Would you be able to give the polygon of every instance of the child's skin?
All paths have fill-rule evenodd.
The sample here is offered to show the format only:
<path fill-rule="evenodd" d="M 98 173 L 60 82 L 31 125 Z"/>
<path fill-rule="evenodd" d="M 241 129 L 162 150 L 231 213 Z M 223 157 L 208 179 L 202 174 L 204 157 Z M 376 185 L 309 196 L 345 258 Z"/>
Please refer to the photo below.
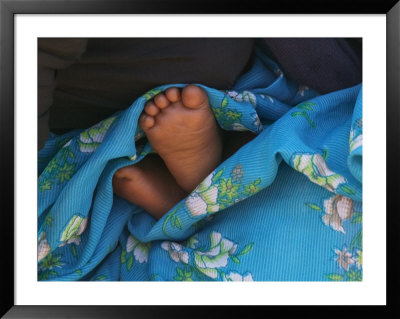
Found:
<path fill-rule="evenodd" d="M 254 137 L 254 133 L 234 133 L 230 136 L 222 133 L 210 108 L 207 95 L 203 89 L 194 85 L 189 85 L 181 90 L 177 88 L 170 88 L 156 96 L 145 105 L 143 113 L 139 119 L 139 124 L 153 147 L 159 155 L 149 155 L 137 164 L 116 170 L 113 180 L 113 189 L 117 195 L 129 201 L 142 207 L 156 219 L 161 218 L 168 210 L 185 197 L 226 158 L 232 155 L 235 151 Z M 224 141 L 224 149 L 222 145 Z"/>

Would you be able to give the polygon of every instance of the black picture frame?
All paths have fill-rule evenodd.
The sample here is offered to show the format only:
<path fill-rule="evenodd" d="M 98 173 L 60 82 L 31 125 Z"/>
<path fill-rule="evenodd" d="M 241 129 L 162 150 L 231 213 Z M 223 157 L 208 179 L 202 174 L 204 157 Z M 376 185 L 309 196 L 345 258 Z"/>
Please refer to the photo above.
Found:
<path fill-rule="evenodd" d="M 248 307 L 200 307 L 142 306 L 30 306 L 14 305 L 14 246 L 10 244 L 14 242 L 14 18 L 16 14 L 114 14 L 127 13 L 144 14 L 148 13 L 157 14 L 219 14 L 240 13 L 252 14 L 261 13 L 276 14 L 280 13 L 291 14 L 311 13 L 316 14 L 386 14 L 387 22 L 387 123 L 387 163 L 387 212 L 387 305 L 374 307 L 356 307 L 340 306 L 318 307 L 272 307 L 260 309 L 267 315 L 275 314 L 284 317 L 290 314 L 311 316 L 321 311 L 334 316 L 347 317 L 359 317 L 367 314 L 372 317 L 391 318 L 399 315 L 397 305 L 399 299 L 396 295 L 398 279 L 394 261 L 398 249 L 395 245 L 396 224 L 394 220 L 397 209 L 395 198 L 397 193 L 395 185 L 399 160 L 399 147 L 398 138 L 400 134 L 399 116 L 400 102 L 400 69 L 399 64 L 400 50 L 400 1 L 362 0 L 291 1 L 283 0 L 264 3 L 263 7 L 255 2 L 246 0 L 246 5 L 229 1 L 229 5 L 223 2 L 209 1 L 196 2 L 186 1 L 138 0 L 134 1 L 112 0 L 93 1 L 89 0 L 54 0 L 50 1 L 28 0 L 0 0 L 0 131 L 0 180 L 3 188 L 0 194 L 2 231 L 0 233 L 2 246 L 1 269 L 1 289 L 2 293 L 0 314 L 6 318 L 144 318 L 172 316 L 187 316 L 191 317 L 216 315 L 223 316 L 229 311 L 239 316 L 248 316 Z M 250 311 L 256 311 L 261 307 L 255 306 Z"/>

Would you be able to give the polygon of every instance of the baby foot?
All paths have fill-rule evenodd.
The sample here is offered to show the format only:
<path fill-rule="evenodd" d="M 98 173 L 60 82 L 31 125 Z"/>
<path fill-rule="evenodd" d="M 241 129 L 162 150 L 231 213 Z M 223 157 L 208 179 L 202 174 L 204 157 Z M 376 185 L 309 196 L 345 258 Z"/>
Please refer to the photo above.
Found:
<path fill-rule="evenodd" d="M 124 167 L 116 171 L 113 177 L 113 189 L 115 194 L 143 208 L 155 218 L 159 219 L 170 209 L 187 195 L 177 184 L 160 157 L 152 154 L 147 156 L 135 165 Z"/>
<path fill-rule="evenodd" d="M 222 144 L 218 126 L 210 107 L 207 95 L 203 89 L 194 85 L 188 85 L 181 91 L 177 88 L 170 88 L 156 96 L 145 105 L 144 111 L 139 120 L 139 124 L 146 134 L 149 141 L 161 157 L 178 184 L 184 191 L 190 192 L 206 177 L 216 168 L 221 161 L 222 153 Z"/>

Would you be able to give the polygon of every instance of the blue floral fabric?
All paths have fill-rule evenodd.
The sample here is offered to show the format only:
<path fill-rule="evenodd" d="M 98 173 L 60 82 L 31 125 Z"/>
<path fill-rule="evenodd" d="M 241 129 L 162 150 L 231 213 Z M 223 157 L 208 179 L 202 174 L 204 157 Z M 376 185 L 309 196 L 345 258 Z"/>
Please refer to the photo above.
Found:
<path fill-rule="evenodd" d="M 144 135 L 137 123 L 145 103 L 170 86 L 182 87 L 186 84 L 166 85 L 153 89 L 139 98 L 128 108 L 86 130 L 76 130 L 60 136 L 53 134 L 39 154 L 38 203 L 38 280 L 65 281 L 85 280 L 90 281 L 320 281 L 357 281 L 362 279 L 362 89 L 361 85 L 322 95 L 307 87 L 296 84 L 287 79 L 279 66 L 268 58 L 260 49 L 256 48 L 253 67 L 237 81 L 233 90 L 224 92 L 198 84 L 207 92 L 212 111 L 223 130 L 251 131 L 257 134 L 255 138 L 218 166 L 189 196 L 178 203 L 158 221 L 139 207 L 113 195 L 112 176 L 117 169 L 137 163 L 154 150 L 149 143 L 137 143 Z"/>

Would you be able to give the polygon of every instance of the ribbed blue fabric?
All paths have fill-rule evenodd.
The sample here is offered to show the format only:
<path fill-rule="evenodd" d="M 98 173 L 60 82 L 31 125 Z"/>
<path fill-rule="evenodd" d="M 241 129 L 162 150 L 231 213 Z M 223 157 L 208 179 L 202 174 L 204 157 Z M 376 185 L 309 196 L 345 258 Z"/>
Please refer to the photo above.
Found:
<path fill-rule="evenodd" d="M 362 280 L 362 90 L 361 85 L 323 95 L 309 88 L 289 81 L 277 65 L 266 56 L 260 48 L 256 48 L 253 67 L 237 81 L 234 89 L 224 92 L 198 84 L 206 91 L 211 107 L 220 126 L 225 130 L 249 130 L 259 135 L 221 164 L 189 195 L 157 221 L 142 209 L 114 195 L 112 188 L 112 175 L 121 167 L 137 163 L 153 150 L 149 143 L 143 146 L 134 143 L 144 135 L 137 123 L 145 103 L 160 92 L 172 86 L 184 88 L 185 84 L 167 85 L 153 89 L 138 99 L 127 109 L 86 130 L 73 131 L 61 136 L 52 135 L 39 155 L 38 206 L 38 279 L 43 280 L 206 281 L 289 281 Z"/>

